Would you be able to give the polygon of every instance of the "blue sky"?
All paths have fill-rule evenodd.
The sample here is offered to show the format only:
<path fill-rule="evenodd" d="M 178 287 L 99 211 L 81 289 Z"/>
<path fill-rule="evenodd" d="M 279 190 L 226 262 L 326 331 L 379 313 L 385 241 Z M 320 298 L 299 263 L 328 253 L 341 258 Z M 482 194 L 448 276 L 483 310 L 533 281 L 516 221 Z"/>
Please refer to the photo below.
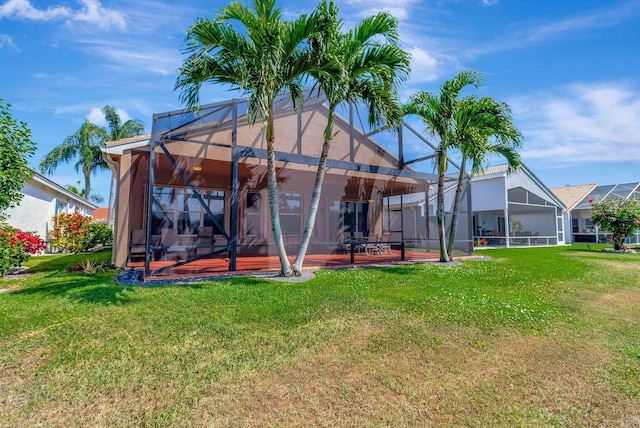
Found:
<path fill-rule="evenodd" d="M 399 18 L 402 46 L 412 54 L 412 75 L 401 91 L 402 100 L 418 90 L 437 91 L 441 84 L 463 69 L 479 70 L 485 77 L 484 87 L 476 93 L 510 103 L 517 126 L 525 136 L 523 160 L 548 187 L 588 183 L 607 184 L 640 180 L 640 0 L 604 1 L 600 0 L 562 1 L 450 0 L 428 1 L 404 0 L 338 0 L 338 6 L 347 25 L 379 11 L 387 10 Z M 184 33 L 197 17 L 210 17 L 227 2 L 132 0 L 62 0 L 58 1 L 0 0 L 0 97 L 12 104 L 13 117 L 27 122 L 39 150 L 30 162 L 34 168 L 46 153 L 76 131 L 85 119 L 104 125 L 99 109 L 107 104 L 117 107 L 124 119 L 139 118 L 150 132 L 152 114 L 181 108 L 174 85 L 183 57 Z M 314 8 L 316 1 L 280 1 L 286 17 L 293 18 Z M 52 178 L 61 184 L 75 184 L 81 177 L 71 166 L 58 168 Z M 211 85 L 203 91 L 202 102 L 207 103 L 239 96 Z M 109 175 L 104 172 L 93 178 L 94 193 L 108 197 Z"/>

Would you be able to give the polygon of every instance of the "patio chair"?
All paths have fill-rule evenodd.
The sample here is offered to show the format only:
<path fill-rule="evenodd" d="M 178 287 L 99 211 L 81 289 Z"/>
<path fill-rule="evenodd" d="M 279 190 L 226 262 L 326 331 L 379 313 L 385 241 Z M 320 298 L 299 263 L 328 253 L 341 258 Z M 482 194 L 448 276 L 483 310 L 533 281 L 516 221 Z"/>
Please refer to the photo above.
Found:
<path fill-rule="evenodd" d="M 340 229 L 338 229 L 337 232 L 336 236 L 337 242 L 337 251 L 343 253 L 350 253 L 352 244 L 345 241 L 344 232 Z"/>
<path fill-rule="evenodd" d="M 146 233 L 144 229 L 134 229 L 131 234 L 130 249 L 130 257 L 140 257 L 144 258 L 146 251 Z"/>
<path fill-rule="evenodd" d="M 213 233 L 213 226 L 204 226 L 199 228 L 197 237 L 196 244 L 199 247 L 195 249 L 195 255 L 198 256 L 208 254 L 214 251 L 210 246 L 214 245 L 215 241 Z"/>
<path fill-rule="evenodd" d="M 390 254 L 393 252 L 391 246 L 390 242 L 391 236 L 391 232 L 383 232 L 382 236 L 378 242 L 378 248 L 379 254 L 381 254 L 385 253 Z"/>
<path fill-rule="evenodd" d="M 179 257 L 179 253 L 186 251 L 183 246 L 179 245 L 179 241 L 178 234 L 176 229 L 161 229 L 161 244 L 164 249 L 163 252 L 165 256 L 173 255 L 175 257 Z"/>
<path fill-rule="evenodd" d="M 370 255 L 372 253 L 377 255 L 381 254 L 380 245 L 380 240 L 377 235 L 374 235 L 368 239 L 362 244 L 361 244 L 364 248 L 366 255 Z"/>

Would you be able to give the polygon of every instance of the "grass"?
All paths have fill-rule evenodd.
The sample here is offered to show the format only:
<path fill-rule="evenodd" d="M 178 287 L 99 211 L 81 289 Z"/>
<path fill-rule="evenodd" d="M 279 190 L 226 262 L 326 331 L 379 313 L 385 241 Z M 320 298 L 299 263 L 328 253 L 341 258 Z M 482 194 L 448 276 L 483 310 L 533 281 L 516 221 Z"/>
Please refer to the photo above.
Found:
<path fill-rule="evenodd" d="M 88 256 L 53 256 L 33 258 L 28 262 L 35 274 L 26 279 L 2 283 L 16 289 L 0 296 L 0 426 L 460 426 L 640 426 L 640 254 L 607 254 L 577 244 L 571 247 L 489 250 L 477 252 L 491 257 L 492 261 L 466 261 L 457 267 L 429 264 L 380 269 L 319 272 L 315 279 L 302 283 L 282 283 L 249 278 L 152 288 L 123 288 L 114 283 L 114 272 L 88 275 L 65 270 Z M 97 263 L 110 258 L 109 252 L 90 255 Z"/>

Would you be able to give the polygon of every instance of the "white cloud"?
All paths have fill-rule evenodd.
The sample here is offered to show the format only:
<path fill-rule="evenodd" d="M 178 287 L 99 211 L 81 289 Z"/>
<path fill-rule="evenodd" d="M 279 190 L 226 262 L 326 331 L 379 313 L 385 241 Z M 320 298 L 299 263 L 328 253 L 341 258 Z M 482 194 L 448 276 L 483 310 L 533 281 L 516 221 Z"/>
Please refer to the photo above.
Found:
<path fill-rule="evenodd" d="M 98 0 L 80 0 L 84 7 L 79 11 L 75 12 L 71 20 L 75 21 L 84 22 L 97 25 L 100 29 L 108 29 L 113 26 L 122 30 L 126 29 L 126 22 L 122 14 L 109 8 L 104 8 Z"/>
<path fill-rule="evenodd" d="M 6 17 L 11 18 L 43 21 L 61 18 L 69 18 L 72 14 L 71 10 L 62 6 L 50 6 L 46 9 L 42 10 L 36 9 L 29 0 L 8 0 L 6 3 L 0 6 L 0 18 Z"/>
<path fill-rule="evenodd" d="M 0 48 L 8 47 L 16 51 L 20 52 L 20 50 L 9 35 L 4 34 L 0 34 Z"/>
<path fill-rule="evenodd" d="M 99 39 L 81 41 L 85 46 L 86 53 L 104 58 L 116 64 L 126 67 L 132 71 L 143 71 L 162 76 L 167 76 L 175 73 L 182 63 L 180 52 L 172 47 L 162 47 L 156 44 L 146 43 L 132 44 L 126 41 L 118 42 L 113 40 Z"/>
<path fill-rule="evenodd" d="M 106 127 L 107 123 L 101 108 L 95 107 L 91 109 L 91 110 L 87 116 L 87 120 L 92 123 L 99 126 Z M 130 115 L 123 109 L 117 109 L 116 107 L 116 111 L 120 117 L 122 124 L 131 119 Z"/>
<path fill-rule="evenodd" d="M 412 83 L 429 82 L 434 81 L 440 77 L 439 70 L 441 63 L 437 58 L 428 51 L 416 46 L 406 49 L 410 53 L 412 58 L 411 63 L 411 72 L 410 79 Z"/>
<path fill-rule="evenodd" d="M 50 6 L 45 9 L 39 9 L 33 6 L 30 0 L 9 0 L 0 7 L 0 18 L 8 18 L 38 21 L 48 21 L 61 19 L 66 20 L 68 24 L 82 22 L 96 25 L 101 29 L 107 29 L 112 27 L 116 27 L 123 31 L 126 27 L 126 23 L 123 15 L 119 12 L 105 7 L 97 0 L 80 0 L 82 6 L 79 10 L 74 10 L 64 6 Z"/>
<path fill-rule="evenodd" d="M 482 4 L 486 6 L 492 6 L 498 3 L 498 0 L 482 0 Z"/>
<path fill-rule="evenodd" d="M 536 94 L 518 98 L 510 102 L 517 122 L 521 123 L 520 128 L 525 137 L 525 148 L 522 153 L 524 158 L 540 158 L 564 164 L 592 162 L 640 161 L 640 91 L 620 83 L 600 83 L 598 84 L 574 84 L 560 90 L 560 94 Z"/>
<path fill-rule="evenodd" d="M 347 0 L 346 3 L 350 6 L 354 8 L 359 16 L 369 16 L 379 12 L 387 12 L 399 19 L 407 19 L 410 15 L 409 10 L 412 4 L 415 4 L 421 2 L 418 0 Z"/>

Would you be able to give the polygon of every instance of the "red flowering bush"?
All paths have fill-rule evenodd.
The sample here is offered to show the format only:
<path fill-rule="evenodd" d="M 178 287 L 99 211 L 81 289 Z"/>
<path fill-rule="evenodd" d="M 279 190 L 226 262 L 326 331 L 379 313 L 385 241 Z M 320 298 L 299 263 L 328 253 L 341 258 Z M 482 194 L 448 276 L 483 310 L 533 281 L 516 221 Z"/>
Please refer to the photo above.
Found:
<path fill-rule="evenodd" d="M 0 225 L 0 275 L 4 276 L 10 268 L 19 266 L 28 259 L 31 254 L 35 254 L 46 248 L 44 241 L 36 235 L 28 232 L 24 232 L 19 229 L 6 225 Z"/>
<path fill-rule="evenodd" d="M 105 224 L 93 222 L 93 219 L 89 216 L 85 216 L 77 212 L 69 214 L 60 214 L 53 217 L 54 225 L 52 244 L 54 249 L 61 251 L 76 252 L 87 251 L 99 245 L 109 243 L 112 239 L 112 232 Z"/>

